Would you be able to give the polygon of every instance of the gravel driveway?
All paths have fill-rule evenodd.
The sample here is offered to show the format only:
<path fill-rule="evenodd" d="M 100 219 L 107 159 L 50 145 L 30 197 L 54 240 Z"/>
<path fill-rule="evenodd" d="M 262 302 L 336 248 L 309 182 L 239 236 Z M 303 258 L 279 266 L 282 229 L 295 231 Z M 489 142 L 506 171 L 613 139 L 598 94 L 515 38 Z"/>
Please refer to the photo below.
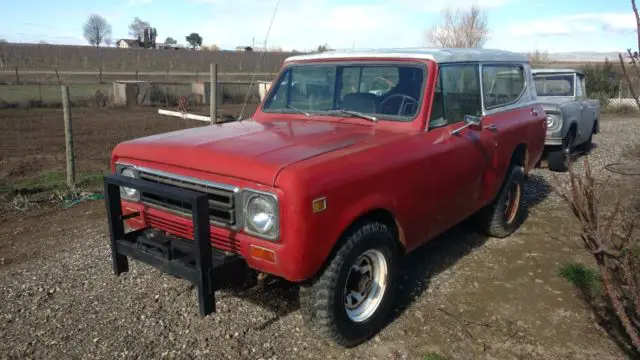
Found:
<path fill-rule="evenodd" d="M 102 202 L 84 203 L 68 210 L 42 209 L 25 214 L 6 213 L 0 220 L 0 359 L 101 358 L 148 359 L 152 358 L 279 359 L 319 358 L 324 359 L 422 358 L 427 352 L 438 352 L 452 359 L 620 359 L 627 357 L 603 326 L 597 324 L 591 311 L 575 290 L 556 274 L 558 265 L 566 261 L 581 261 L 590 264 L 576 236 L 577 227 L 566 207 L 551 190 L 553 174 L 543 168 L 534 171 L 525 191 L 530 206 L 528 218 L 520 230 L 508 239 L 488 239 L 456 227 L 410 256 L 406 261 L 404 279 L 398 296 L 394 319 L 379 335 L 355 349 L 344 350 L 317 340 L 302 323 L 295 286 L 279 281 L 266 284 L 263 288 L 225 289 L 218 292 L 218 312 L 205 318 L 199 317 L 196 291 L 187 282 L 165 275 L 146 265 L 131 261 L 129 274 L 118 277 L 113 276 Z M 601 120 L 602 133 L 594 137 L 597 146 L 589 157 L 597 173 L 611 175 L 602 168 L 605 164 L 619 159 L 626 150 L 640 139 L 640 118 L 610 118 Z M 612 175 L 619 183 L 619 189 L 631 188 L 626 177 Z"/>

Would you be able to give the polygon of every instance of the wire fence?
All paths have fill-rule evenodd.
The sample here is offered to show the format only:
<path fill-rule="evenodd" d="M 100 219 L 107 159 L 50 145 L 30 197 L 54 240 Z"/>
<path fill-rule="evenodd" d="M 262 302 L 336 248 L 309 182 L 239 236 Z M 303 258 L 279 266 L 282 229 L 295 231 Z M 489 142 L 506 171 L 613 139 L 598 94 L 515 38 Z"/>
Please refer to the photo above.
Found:
<path fill-rule="evenodd" d="M 12 85 L 0 84 L 0 108 L 26 108 L 49 107 L 58 108 L 62 106 L 59 84 L 46 83 L 42 84 Z M 141 82 L 145 90 L 141 97 L 145 100 L 134 105 L 167 106 L 177 106 L 181 97 L 187 98 L 189 104 L 194 105 L 206 103 L 202 89 L 208 82 L 201 81 L 192 83 L 184 82 Z M 72 83 L 68 84 L 70 91 L 71 107 L 97 107 L 102 108 L 115 105 L 114 83 Z M 245 94 L 249 93 L 248 102 L 256 104 L 259 100 L 258 86 L 254 85 L 250 87 L 250 81 L 218 81 L 218 103 L 223 104 L 236 104 L 244 102 Z"/>

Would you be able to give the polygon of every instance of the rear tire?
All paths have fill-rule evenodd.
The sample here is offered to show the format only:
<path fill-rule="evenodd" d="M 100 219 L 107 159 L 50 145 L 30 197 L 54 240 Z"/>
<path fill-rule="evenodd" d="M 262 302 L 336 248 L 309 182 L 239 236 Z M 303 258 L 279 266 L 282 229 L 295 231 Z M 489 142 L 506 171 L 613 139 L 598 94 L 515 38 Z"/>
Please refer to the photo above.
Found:
<path fill-rule="evenodd" d="M 525 178 L 523 168 L 517 165 L 511 165 L 510 169 L 499 193 L 492 203 L 488 205 L 477 214 L 478 224 L 483 232 L 489 236 L 500 238 L 504 238 L 510 235 L 522 224 L 524 216 L 523 205 Z"/>
<path fill-rule="evenodd" d="M 569 132 L 563 141 L 562 146 L 548 153 L 548 166 L 550 170 L 557 172 L 565 172 L 568 168 L 568 163 L 570 160 L 572 153 L 574 138 L 573 133 Z"/>
<path fill-rule="evenodd" d="M 352 347 L 361 343 L 379 331 L 384 325 L 390 310 L 397 286 L 397 266 L 398 252 L 396 240 L 387 226 L 378 222 L 367 221 L 357 225 L 345 234 L 343 243 L 328 265 L 310 285 L 300 286 L 300 301 L 303 318 L 310 328 L 324 338 L 344 347 Z"/>

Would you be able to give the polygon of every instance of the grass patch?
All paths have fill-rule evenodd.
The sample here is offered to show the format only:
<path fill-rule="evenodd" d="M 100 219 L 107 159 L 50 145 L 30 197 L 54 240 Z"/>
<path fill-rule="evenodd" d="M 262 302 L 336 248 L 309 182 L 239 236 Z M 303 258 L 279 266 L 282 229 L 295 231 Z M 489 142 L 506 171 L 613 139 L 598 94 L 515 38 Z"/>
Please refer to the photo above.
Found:
<path fill-rule="evenodd" d="M 584 296 L 588 299 L 591 299 L 601 293 L 602 287 L 601 279 L 599 273 L 595 270 L 579 263 L 566 263 L 561 266 L 558 273 L 570 283 L 581 291 Z"/>
<path fill-rule="evenodd" d="M 424 355 L 423 360 L 447 360 L 447 358 L 440 354 L 435 352 L 431 352 Z"/>
<path fill-rule="evenodd" d="M 46 171 L 32 177 L 21 179 L 15 182 L 0 184 L 0 193 L 31 193 L 47 191 L 66 187 L 66 173 L 61 171 Z M 104 173 L 81 173 L 76 175 L 76 186 L 83 188 L 98 188 L 102 180 Z"/>

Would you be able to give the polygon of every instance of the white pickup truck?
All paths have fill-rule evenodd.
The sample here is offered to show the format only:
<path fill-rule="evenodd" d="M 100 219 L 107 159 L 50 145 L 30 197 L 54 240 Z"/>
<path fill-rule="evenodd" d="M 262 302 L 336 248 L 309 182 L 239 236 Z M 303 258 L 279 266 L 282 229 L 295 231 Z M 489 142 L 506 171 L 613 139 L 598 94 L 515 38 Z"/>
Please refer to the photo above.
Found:
<path fill-rule="evenodd" d="M 600 106 L 598 100 L 590 100 L 586 97 L 584 72 L 574 69 L 532 69 L 538 100 L 542 105 L 547 115 L 547 131 L 545 143 L 545 148 L 549 169 L 553 171 L 565 171 L 570 157 L 575 148 L 590 148 L 593 135 L 599 132 L 599 121 Z"/>

